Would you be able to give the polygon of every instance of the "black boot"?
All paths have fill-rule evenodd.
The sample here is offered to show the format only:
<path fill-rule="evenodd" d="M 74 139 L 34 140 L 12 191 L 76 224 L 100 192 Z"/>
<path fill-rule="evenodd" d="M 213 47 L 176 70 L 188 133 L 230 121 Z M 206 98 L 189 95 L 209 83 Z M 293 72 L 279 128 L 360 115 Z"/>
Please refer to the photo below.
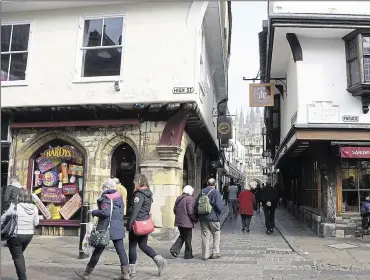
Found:
<path fill-rule="evenodd" d="M 82 271 L 78 269 L 75 270 L 75 274 L 79 277 L 84 280 L 90 280 L 90 276 L 92 273 L 94 269 L 94 268 L 87 266 L 86 267 L 84 271 Z"/>

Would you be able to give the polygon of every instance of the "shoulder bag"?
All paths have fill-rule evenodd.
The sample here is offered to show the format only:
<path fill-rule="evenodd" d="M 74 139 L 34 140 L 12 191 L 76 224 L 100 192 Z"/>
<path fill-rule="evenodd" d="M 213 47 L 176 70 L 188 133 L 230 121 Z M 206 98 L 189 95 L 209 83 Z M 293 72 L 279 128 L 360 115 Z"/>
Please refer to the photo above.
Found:
<path fill-rule="evenodd" d="M 15 212 L 7 216 L 1 225 L 1 240 L 7 240 L 9 239 L 17 236 L 17 227 L 18 217 L 16 211 L 17 213 L 17 204 L 15 204 L 14 207 Z"/>
<path fill-rule="evenodd" d="M 95 248 L 100 248 L 105 247 L 109 244 L 110 238 L 110 225 L 112 216 L 113 206 L 112 200 L 110 200 L 111 207 L 110 212 L 109 222 L 108 226 L 106 230 L 98 230 L 96 229 L 97 225 L 97 223 L 91 233 L 91 235 L 89 241 L 89 245 Z"/>
<path fill-rule="evenodd" d="M 154 223 L 152 219 L 152 217 L 149 213 L 149 217 L 148 219 L 143 221 L 137 221 L 136 219 L 132 226 L 132 229 L 135 235 L 139 236 L 143 236 L 148 235 L 154 231 Z"/>

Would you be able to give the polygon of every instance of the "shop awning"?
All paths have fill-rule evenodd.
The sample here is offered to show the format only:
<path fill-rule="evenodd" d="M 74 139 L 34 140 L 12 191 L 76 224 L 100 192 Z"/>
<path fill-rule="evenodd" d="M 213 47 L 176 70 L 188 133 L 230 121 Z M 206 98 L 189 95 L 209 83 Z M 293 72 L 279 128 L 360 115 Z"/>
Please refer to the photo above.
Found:
<path fill-rule="evenodd" d="M 340 147 L 340 150 L 341 158 L 370 158 L 370 147 Z"/>

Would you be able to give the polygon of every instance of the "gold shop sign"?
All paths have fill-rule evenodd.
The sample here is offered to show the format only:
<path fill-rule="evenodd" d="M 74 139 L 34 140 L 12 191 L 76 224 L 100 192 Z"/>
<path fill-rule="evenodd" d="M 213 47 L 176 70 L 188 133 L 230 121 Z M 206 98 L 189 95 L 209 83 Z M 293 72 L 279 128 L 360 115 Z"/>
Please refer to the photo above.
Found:
<path fill-rule="evenodd" d="M 70 146 L 64 146 L 62 147 L 52 147 L 47 150 L 43 153 L 41 155 L 42 157 L 47 158 L 68 158 L 73 157 L 75 156 L 75 152 L 73 148 Z"/>
<path fill-rule="evenodd" d="M 274 105 L 274 84 L 264 83 L 257 84 L 253 83 L 255 84 L 250 84 L 249 93 L 249 103 L 250 107 L 273 107 Z"/>

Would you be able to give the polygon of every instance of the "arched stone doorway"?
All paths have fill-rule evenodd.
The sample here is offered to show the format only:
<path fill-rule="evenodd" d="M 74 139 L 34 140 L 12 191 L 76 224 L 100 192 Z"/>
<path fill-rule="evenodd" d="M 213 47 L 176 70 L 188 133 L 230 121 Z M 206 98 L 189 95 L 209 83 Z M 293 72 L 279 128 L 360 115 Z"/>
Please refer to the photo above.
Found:
<path fill-rule="evenodd" d="M 258 179 L 254 178 L 249 181 L 249 186 L 250 184 L 251 188 L 256 188 L 259 183 L 260 187 L 262 187 L 262 181 Z"/>
<path fill-rule="evenodd" d="M 111 176 L 119 179 L 121 183 L 127 190 L 127 210 L 126 215 L 129 215 L 132 203 L 134 187 L 134 183 L 133 182 L 136 171 L 136 166 L 137 162 L 135 152 L 133 148 L 127 143 L 124 143 L 120 145 L 113 151 L 111 161 Z"/>
<path fill-rule="evenodd" d="M 194 169 L 195 163 L 194 156 L 191 150 L 188 146 L 185 152 L 183 163 L 183 188 L 185 185 L 189 185 L 193 186 L 194 189 L 195 187 L 195 167 Z"/>

